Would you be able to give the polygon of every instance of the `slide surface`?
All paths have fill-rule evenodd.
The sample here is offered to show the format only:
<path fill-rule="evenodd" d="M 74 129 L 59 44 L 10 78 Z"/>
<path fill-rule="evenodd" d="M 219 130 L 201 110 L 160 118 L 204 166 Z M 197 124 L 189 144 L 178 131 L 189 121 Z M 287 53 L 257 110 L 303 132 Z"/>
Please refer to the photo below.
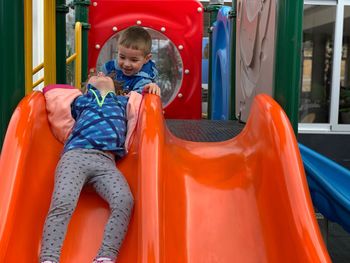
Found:
<path fill-rule="evenodd" d="M 209 143 L 190 142 L 178 139 L 167 130 L 160 108 L 160 99 L 153 95 L 146 95 L 142 103 L 136 132 L 130 152 L 118 165 L 127 178 L 135 198 L 135 206 L 128 233 L 117 263 L 174 263 L 191 263 L 274 262 L 331 262 L 322 240 L 314 214 L 297 143 L 287 118 L 276 102 L 266 95 L 257 95 L 247 124 L 241 134 L 228 141 Z M 38 262 L 40 239 L 53 188 L 54 172 L 62 147 L 55 139 L 51 133 L 46 114 L 44 97 L 41 93 L 35 92 L 20 102 L 14 113 L 8 129 L 1 155 L 0 168 L 0 262 Z M 69 227 L 60 263 L 83 263 L 92 261 L 102 238 L 103 228 L 109 213 L 106 203 L 87 187 L 83 192 Z"/>
<path fill-rule="evenodd" d="M 344 167 L 301 144 L 299 146 L 302 157 L 313 202 L 316 208 L 327 218 L 338 223 L 344 227 L 344 229 L 350 232 L 350 171 Z"/>

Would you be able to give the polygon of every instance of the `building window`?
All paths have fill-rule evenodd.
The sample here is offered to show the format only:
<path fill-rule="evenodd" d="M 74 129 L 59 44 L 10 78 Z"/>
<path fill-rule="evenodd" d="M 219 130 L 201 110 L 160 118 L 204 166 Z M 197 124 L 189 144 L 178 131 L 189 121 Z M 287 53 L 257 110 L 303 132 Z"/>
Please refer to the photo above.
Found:
<path fill-rule="evenodd" d="M 344 21 L 342 49 L 341 63 L 340 78 L 340 86 L 339 109 L 339 124 L 350 124 L 350 6 L 344 6 Z"/>
<path fill-rule="evenodd" d="M 329 123 L 330 109 L 331 82 L 332 74 L 333 48 L 333 43 L 335 26 L 336 10 L 336 6 L 308 5 L 304 5 L 303 33 L 302 82 L 300 94 L 299 122 L 304 123 Z"/>

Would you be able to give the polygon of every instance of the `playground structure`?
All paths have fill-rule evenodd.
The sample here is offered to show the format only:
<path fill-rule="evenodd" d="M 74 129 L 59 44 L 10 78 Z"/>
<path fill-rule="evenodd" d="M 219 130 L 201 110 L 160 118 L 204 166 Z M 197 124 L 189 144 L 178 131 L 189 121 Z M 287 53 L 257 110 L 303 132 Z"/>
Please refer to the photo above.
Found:
<path fill-rule="evenodd" d="M 216 67 L 228 56 L 240 60 L 239 51 L 233 53 L 234 47 L 224 55 L 215 37 L 227 45 L 233 44 L 233 27 L 228 25 L 236 18 L 236 3 L 238 13 L 247 8 L 244 1 L 234 1 L 233 10 L 219 10 L 221 5 L 210 5 L 207 10 L 211 15 L 211 19 L 216 21 L 216 12 L 219 11 L 217 26 L 213 28 L 211 59 L 212 74 L 209 78 L 209 118 L 215 119 L 215 112 L 222 112 L 217 119 L 232 119 L 240 115 L 248 123 L 239 136 L 228 141 L 217 143 L 194 143 L 181 140 L 173 136 L 167 129 L 161 114 L 155 112 L 161 108 L 160 101 L 147 95 L 143 102 L 143 112 L 139 119 L 136 138 L 129 156 L 118 165 L 127 177 L 137 201 L 128 236 L 123 247 L 120 262 L 129 262 L 250 262 L 258 259 L 264 262 L 326 262 L 330 260 L 319 232 L 292 127 L 295 131 L 295 107 L 297 92 L 293 86 L 297 81 L 290 72 L 299 70 L 296 66 L 298 59 L 291 57 L 294 53 L 285 54 L 277 48 L 291 37 L 300 37 L 297 26 L 300 22 L 295 15 L 296 26 L 282 33 L 279 28 L 292 22 L 278 16 L 276 46 L 273 58 L 275 69 L 269 80 L 274 86 L 268 93 L 279 101 L 288 115 L 288 119 L 276 102 L 266 96 L 253 96 L 242 113 L 237 105 L 241 97 L 233 93 L 234 77 L 220 93 L 230 91 L 231 96 L 220 96 L 227 106 L 217 110 L 221 100 L 215 97 L 222 85 L 217 85 L 217 73 L 226 83 L 236 70 L 232 61 L 226 74 L 222 74 L 224 67 Z M 0 227 L 1 248 L 0 261 L 11 260 L 18 257 L 17 250 L 24 251 L 22 261 L 36 261 L 42 225 L 49 203 L 50 192 L 38 190 L 53 187 L 53 172 L 62 146 L 52 136 L 46 116 L 44 99 L 40 93 L 36 92 L 27 97 L 18 105 L 8 129 L 1 157 L 2 185 Z M 184 11 L 182 16 L 172 8 L 179 1 L 161 1 L 152 7 L 145 1 L 123 1 L 101 1 L 94 1 L 90 7 L 85 1 L 77 1 L 77 8 L 90 8 L 83 11 L 82 58 L 82 79 L 88 68 L 96 66 L 99 54 L 106 42 L 122 29 L 134 24 L 138 24 L 159 32 L 169 38 L 175 45 L 182 59 L 182 83 L 165 107 L 165 117 L 178 118 L 200 118 L 200 77 L 202 5 L 196 1 L 181 1 Z M 62 262 L 69 262 L 72 258 L 78 262 L 89 262 L 97 248 L 108 213 L 108 208 L 96 195 L 87 190 L 83 194 L 69 230 L 62 257 Z M 278 14 L 283 13 L 282 7 L 299 14 L 302 1 L 291 4 L 281 1 L 280 10 L 273 10 Z M 286 74 L 281 61 L 287 61 L 294 65 Z M 92 25 L 88 36 L 87 12 Z M 272 1 L 264 1 L 271 13 Z M 114 7 L 119 13 L 117 18 L 110 12 Z M 220 25 L 225 29 L 224 41 L 220 32 Z M 153 164 L 149 158 L 153 156 L 160 156 Z M 38 160 L 36 156 L 48 156 L 47 160 Z M 169 23 L 175 15 L 178 22 Z M 246 68 L 254 70 L 248 62 Z M 21 235 L 20 243 L 15 238 Z"/>
<path fill-rule="evenodd" d="M 213 53 L 212 62 L 213 67 L 211 79 L 212 79 L 211 97 L 212 98 L 210 109 L 210 115 L 213 120 L 227 120 L 235 117 L 235 110 L 231 108 L 235 106 L 235 91 L 233 88 L 230 72 L 233 72 L 231 65 L 231 58 L 233 50 L 234 50 L 231 44 L 233 40 L 232 37 L 233 33 L 232 24 L 229 19 L 231 8 L 225 5 L 224 7 L 220 8 L 218 12 L 217 19 L 214 24 L 213 28 L 212 53 Z"/>
<path fill-rule="evenodd" d="M 274 14 L 274 7 L 267 1 L 261 13 L 253 12 L 254 8 L 248 13 L 256 15 L 248 19 L 248 15 L 243 12 L 237 20 L 237 36 L 239 36 L 236 47 L 237 61 L 226 62 L 225 59 L 231 56 L 230 52 L 233 30 L 229 28 L 230 13 L 228 7 L 220 8 L 217 20 L 214 24 L 213 37 L 220 41 L 218 48 L 213 44 L 213 62 L 214 68 L 211 73 L 213 81 L 211 93 L 212 97 L 211 117 L 213 119 L 230 119 L 236 116 L 245 122 L 249 114 L 252 101 L 256 94 L 265 93 L 275 97 L 281 96 L 271 89 L 273 85 L 274 72 L 270 66 L 279 64 L 273 61 L 275 55 L 272 51 L 276 42 L 271 40 L 274 34 L 274 18 L 267 19 L 269 15 Z M 308 148 L 300 144 L 300 149 L 303 160 L 311 194 L 314 206 L 328 219 L 338 223 L 349 232 L 350 193 L 348 186 L 350 182 L 350 171 Z M 228 72 L 233 72 L 237 63 L 236 78 L 236 88 L 230 81 L 230 76 L 222 69 L 222 65 L 216 67 L 217 63 L 227 64 Z M 256 29 L 253 25 L 260 16 L 261 22 Z M 232 115 L 232 108 L 236 105 L 236 114 Z M 296 98 L 292 93 L 290 101 Z M 262 45 L 263 41 L 271 43 Z M 264 33 L 259 35 L 259 30 Z M 222 31 L 221 35 L 216 33 Z M 240 8 L 244 9 L 244 5 Z"/>
<path fill-rule="evenodd" d="M 181 63 L 179 68 L 172 72 L 175 77 L 180 70 L 182 77 L 181 86 L 172 90 L 164 90 L 164 82 L 158 84 L 163 87 L 162 94 L 169 97 L 164 112 L 166 118 L 200 119 L 201 115 L 201 50 L 203 15 L 203 9 L 199 3 L 195 1 L 185 1 L 181 3 L 183 10 L 180 16 L 177 9 L 173 8 L 174 2 L 169 1 L 149 2 L 145 5 L 145 1 L 133 1 L 131 5 L 129 1 L 98 1 L 96 6 L 92 5 L 89 10 L 89 21 L 91 28 L 89 32 L 88 61 L 88 68 L 96 67 L 100 49 L 116 34 L 126 28 L 133 25 L 141 25 L 151 30 L 151 37 L 154 36 L 154 32 L 166 36 L 163 38 L 173 43 L 180 57 Z M 169 59 L 175 62 L 174 55 L 175 51 L 168 44 L 163 51 L 168 55 L 162 59 Z M 161 70 L 163 60 L 159 59 L 157 61 Z M 106 57 L 105 62 L 116 57 Z M 158 51 L 153 57 L 159 57 Z"/>

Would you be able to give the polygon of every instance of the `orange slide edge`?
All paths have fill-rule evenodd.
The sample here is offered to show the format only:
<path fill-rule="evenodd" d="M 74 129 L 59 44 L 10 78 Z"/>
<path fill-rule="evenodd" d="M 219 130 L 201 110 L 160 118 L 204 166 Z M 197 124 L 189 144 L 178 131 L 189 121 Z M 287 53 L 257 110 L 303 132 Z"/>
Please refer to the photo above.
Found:
<path fill-rule="evenodd" d="M 135 207 L 128 234 L 120 254 L 119 262 L 279 262 L 330 262 L 329 256 L 322 240 L 313 211 L 299 153 L 294 135 L 287 118 L 277 103 L 265 95 L 257 96 L 246 127 L 239 136 L 228 141 L 216 143 L 195 143 L 178 139 L 167 130 L 161 111 L 160 99 L 148 94 L 143 102 L 136 135 L 129 155 L 118 164 L 128 181 L 135 197 Z M 0 162 L 1 175 L 0 194 L 0 262 L 18 260 L 24 262 L 37 262 L 42 227 L 48 208 L 53 185 L 53 174 L 62 146 L 52 135 L 48 123 L 42 93 L 34 92 L 20 103 L 14 113 L 6 135 Z M 108 216 L 108 206 L 90 190 L 83 192 L 76 211 L 72 219 L 64 245 L 61 262 L 90 262 L 102 238 L 103 226 Z"/>

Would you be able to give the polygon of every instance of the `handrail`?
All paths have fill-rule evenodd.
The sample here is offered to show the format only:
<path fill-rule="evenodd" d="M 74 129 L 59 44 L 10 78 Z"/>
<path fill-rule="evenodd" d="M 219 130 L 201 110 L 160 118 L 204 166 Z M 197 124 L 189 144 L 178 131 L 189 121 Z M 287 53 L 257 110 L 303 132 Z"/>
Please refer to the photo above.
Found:
<path fill-rule="evenodd" d="M 33 50 L 32 39 L 32 23 L 33 19 L 32 12 L 33 11 L 32 4 L 32 0 L 26 0 L 28 1 L 24 1 L 24 12 L 25 22 L 24 37 L 25 59 L 25 95 L 29 94 L 32 90 L 32 66 L 33 61 L 32 54 Z"/>
<path fill-rule="evenodd" d="M 66 59 L 66 63 L 67 65 L 74 61 L 76 59 L 77 55 L 75 52 L 74 54 L 73 54 L 69 57 Z"/>
<path fill-rule="evenodd" d="M 38 72 L 42 69 L 44 68 L 44 62 L 43 62 L 37 66 L 34 68 L 33 67 L 32 74 L 32 75 L 36 74 Z"/>
<path fill-rule="evenodd" d="M 82 60 L 82 25 L 80 22 L 76 22 L 75 27 L 75 52 L 71 56 L 66 59 L 66 64 L 70 64 L 71 62 L 75 60 L 75 87 L 79 89 L 81 88 L 81 76 L 82 68 L 81 64 Z"/>
<path fill-rule="evenodd" d="M 66 59 L 66 63 L 67 65 L 71 63 L 71 62 L 75 60 L 75 87 L 79 89 L 81 88 L 81 76 L 82 68 L 81 70 L 82 52 L 82 26 L 80 22 L 76 22 L 75 27 L 75 53 Z M 37 73 L 42 69 L 44 68 L 44 62 L 32 69 L 32 75 L 36 74 Z M 44 77 L 43 77 L 38 80 L 32 84 L 32 88 L 34 88 L 40 84 L 44 81 Z"/>
<path fill-rule="evenodd" d="M 78 54 L 76 55 L 75 70 L 75 87 L 79 89 L 81 88 L 82 68 L 82 25 L 80 22 L 76 22 L 75 27 L 75 54 Z"/>
<path fill-rule="evenodd" d="M 35 82 L 33 84 L 33 88 L 37 86 L 43 82 L 44 81 L 44 77 L 41 78 Z"/>
<path fill-rule="evenodd" d="M 44 75 L 44 85 L 55 84 L 56 82 L 56 4 L 55 6 L 56 1 L 44 1 L 44 59 L 44 66 L 45 70 Z"/>

